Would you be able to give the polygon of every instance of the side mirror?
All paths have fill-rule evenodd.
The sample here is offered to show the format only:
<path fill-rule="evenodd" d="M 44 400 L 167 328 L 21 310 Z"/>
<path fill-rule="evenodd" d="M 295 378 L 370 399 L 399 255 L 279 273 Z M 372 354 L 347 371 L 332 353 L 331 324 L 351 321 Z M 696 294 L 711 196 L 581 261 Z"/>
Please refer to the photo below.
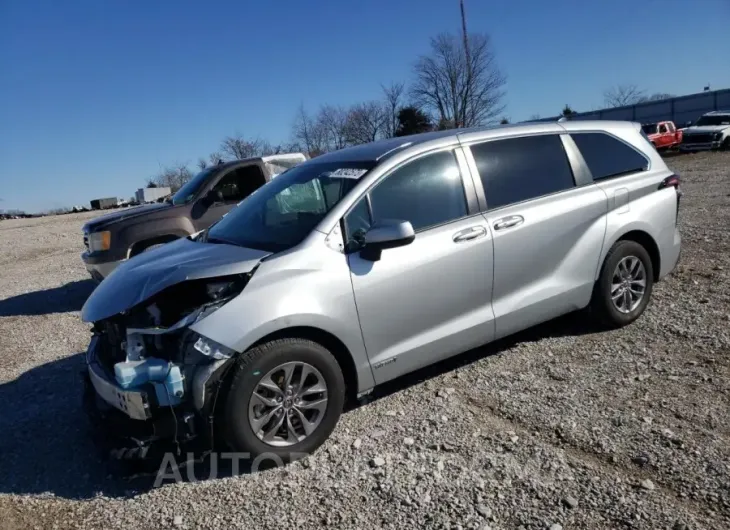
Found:
<path fill-rule="evenodd" d="M 404 246 L 413 242 L 415 238 L 415 232 L 410 222 L 401 220 L 383 220 L 373 225 L 365 234 L 364 239 L 364 246 L 360 252 L 361 258 L 371 261 L 378 261 L 381 257 L 382 250 Z"/>
<path fill-rule="evenodd" d="M 688 121 L 685 123 L 685 127 L 691 127 L 691 126 L 693 122 L 692 121 Z"/>

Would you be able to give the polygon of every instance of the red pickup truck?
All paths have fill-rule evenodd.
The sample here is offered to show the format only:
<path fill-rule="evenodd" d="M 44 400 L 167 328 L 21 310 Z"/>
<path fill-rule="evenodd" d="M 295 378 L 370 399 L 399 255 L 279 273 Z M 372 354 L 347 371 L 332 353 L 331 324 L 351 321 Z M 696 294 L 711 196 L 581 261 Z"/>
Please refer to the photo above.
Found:
<path fill-rule="evenodd" d="M 675 124 L 671 121 L 663 121 L 656 123 L 648 123 L 642 125 L 642 130 L 657 150 L 667 150 L 679 147 L 682 142 L 683 132 L 676 128 Z"/>

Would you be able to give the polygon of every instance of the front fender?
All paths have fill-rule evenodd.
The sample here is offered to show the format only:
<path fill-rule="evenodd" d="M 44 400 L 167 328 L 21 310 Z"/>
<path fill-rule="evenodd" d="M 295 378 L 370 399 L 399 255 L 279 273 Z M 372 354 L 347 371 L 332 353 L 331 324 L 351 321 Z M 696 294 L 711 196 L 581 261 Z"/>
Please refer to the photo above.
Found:
<path fill-rule="evenodd" d="M 334 336 L 343 343 L 352 357 L 358 377 L 358 393 L 374 387 L 374 380 L 361 332 L 346 257 L 342 254 L 325 247 L 322 240 L 316 249 L 306 248 L 281 254 L 262 261 L 253 276 L 240 295 L 190 328 L 196 332 L 239 352 L 243 352 L 268 335 L 299 327 L 315 328 Z"/>
<path fill-rule="evenodd" d="M 190 220 L 185 217 L 176 217 L 165 219 L 150 219 L 142 222 L 131 224 L 120 231 L 121 239 L 125 241 L 128 248 L 139 242 L 163 236 L 187 237 L 196 231 L 193 226 Z"/>

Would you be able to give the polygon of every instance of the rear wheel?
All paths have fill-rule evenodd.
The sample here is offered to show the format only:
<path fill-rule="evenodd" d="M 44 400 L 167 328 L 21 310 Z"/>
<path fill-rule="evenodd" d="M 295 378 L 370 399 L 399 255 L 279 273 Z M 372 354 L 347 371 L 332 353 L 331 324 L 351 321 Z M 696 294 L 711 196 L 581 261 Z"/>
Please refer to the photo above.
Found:
<path fill-rule="evenodd" d="M 334 428 L 342 411 L 345 395 L 344 378 L 337 362 L 329 351 L 315 342 L 301 339 L 279 339 L 257 346 L 241 356 L 234 367 L 223 415 L 219 418 L 227 443 L 234 451 L 248 453 L 253 457 L 265 454 L 288 462 L 316 450 L 328 437 Z"/>
<path fill-rule="evenodd" d="M 599 279 L 595 285 L 591 303 L 591 310 L 602 323 L 609 327 L 619 327 L 627 325 L 635 320 L 642 314 L 649 302 L 653 286 L 653 269 L 651 260 L 645 248 L 635 241 L 624 240 L 616 243 L 610 250 L 604 262 Z"/>

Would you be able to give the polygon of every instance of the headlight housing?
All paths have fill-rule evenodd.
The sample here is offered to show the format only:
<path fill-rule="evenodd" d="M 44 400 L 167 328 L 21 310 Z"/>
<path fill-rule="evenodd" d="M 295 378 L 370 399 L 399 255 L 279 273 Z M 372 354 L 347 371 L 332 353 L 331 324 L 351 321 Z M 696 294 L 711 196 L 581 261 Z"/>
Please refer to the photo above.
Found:
<path fill-rule="evenodd" d="M 89 234 L 88 239 L 89 248 L 90 252 L 105 251 L 109 249 L 110 247 L 111 234 L 110 231 L 101 231 L 99 232 L 93 232 Z"/>
<path fill-rule="evenodd" d="M 721 140 L 723 135 L 723 133 L 722 132 L 718 132 L 714 134 L 714 140 Z"/>
<path fill-rule="evenodd" d="M 201 335 L 199 335 L 193 346 L 193 348 L 205 356 L 215 360 L 220 360 L 227 359 L 234 355 L 235 351 L 208 338 Z"/>

